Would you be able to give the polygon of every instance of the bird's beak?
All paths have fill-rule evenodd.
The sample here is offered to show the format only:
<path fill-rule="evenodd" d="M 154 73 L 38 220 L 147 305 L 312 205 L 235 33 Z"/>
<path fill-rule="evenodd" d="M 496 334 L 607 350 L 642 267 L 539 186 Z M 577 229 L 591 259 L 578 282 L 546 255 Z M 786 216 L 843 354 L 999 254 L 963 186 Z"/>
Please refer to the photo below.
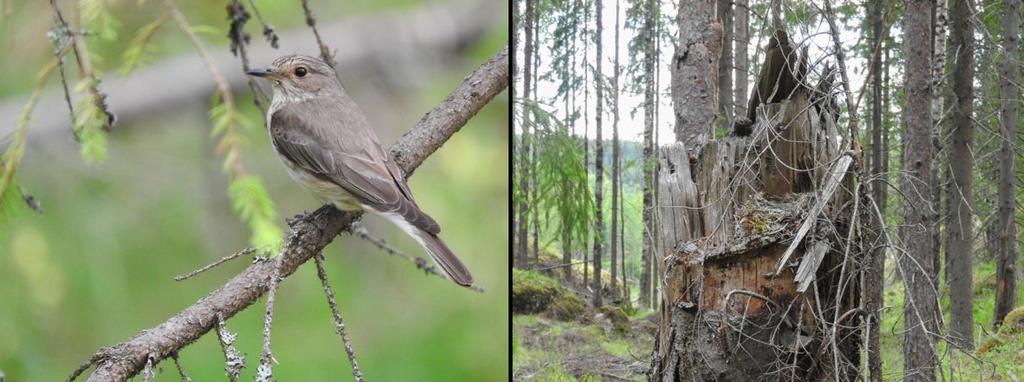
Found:
<path fill-rule="evenodd" d="M 274 75 L 274 73 L 271 69 L 267 68 L 258 68 L 247 71 L 246 74 L 257 77 L 270 77 Z"/>

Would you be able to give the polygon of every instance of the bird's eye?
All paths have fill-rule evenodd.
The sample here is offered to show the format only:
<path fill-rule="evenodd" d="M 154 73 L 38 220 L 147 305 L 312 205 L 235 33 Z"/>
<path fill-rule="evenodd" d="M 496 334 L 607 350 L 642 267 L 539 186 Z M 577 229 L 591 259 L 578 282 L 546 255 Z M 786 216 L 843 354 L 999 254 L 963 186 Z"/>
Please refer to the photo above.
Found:
<path fill-rule="evenodd" d="M 307 69 L 304 67 L 297 67 L 294 72 L 296 76 L 300 77 L 304 77 L 307 73 Z"/>

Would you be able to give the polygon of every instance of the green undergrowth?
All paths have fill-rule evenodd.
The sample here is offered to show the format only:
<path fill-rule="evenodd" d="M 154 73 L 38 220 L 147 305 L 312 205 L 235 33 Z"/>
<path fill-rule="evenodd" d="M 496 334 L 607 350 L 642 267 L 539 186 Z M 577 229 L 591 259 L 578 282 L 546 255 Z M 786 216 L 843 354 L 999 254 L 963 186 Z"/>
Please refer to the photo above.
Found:
<path fill-rule="evenodd" d="M 643 372 L 648 365 L 649 355 L 653 347 L 653 324 L 645 329 L 638 326 L 639 322 L 633 322 L 626 331 L 621 332 L 602 322 L 559 321 L 539 315 L 514 315 L 513 320 L 513 380 L 562 381 L 643 380 Z"/>
<path fill-rule="evenodd" d="M 941 340 L 936 345 L 940 361 L 941 374 L 946 380 L 963 381 L 1012 381 L 1024 378 L 1024 308 L 1018 308 L 1006 316 L 1005 323 L 997 330 L 992 330 L 995 290 L 995 270 L 993 262 L 982 262 L 974 265 L 973 288 L 974 302 L 973 309 L 975 349 L 966 351 L 953 349 Z M 884 380 L 900 380 L 903 374 L 903 354 L 902 350 L 903 326 L 904 288 L 901 281 L 891 281 L 884 291 L 884 307 L 881 330 L 881 344 Z M 948 294 L 940 297 L 940 310 L 946 313 L 943 321 L 947 326 L 950 320 Z M 1019 288 L 1016 306 L 1024 306 L 1024 288 Z M 893 269 L 895 265 L 889 262 L 886 269 Z"/>

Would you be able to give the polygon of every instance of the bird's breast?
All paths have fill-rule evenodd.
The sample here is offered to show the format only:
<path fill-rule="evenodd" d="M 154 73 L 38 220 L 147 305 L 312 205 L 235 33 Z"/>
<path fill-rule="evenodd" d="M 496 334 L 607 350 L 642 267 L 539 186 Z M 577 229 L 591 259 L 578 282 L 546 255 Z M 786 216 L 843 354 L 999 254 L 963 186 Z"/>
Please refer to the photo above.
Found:
<path fill-rule="evenodd" d="M 322 201 L 330 203 L 340 210 L 351 211 L 360 211 L 364 209 L 361 203 L 343 188 L 332 182 L 324 180 L 299 167 L 295 163 L 283 156 L 279 155 L 281 161 L 285 164 L 286 170 L 291 178 L 316 197 Z"/>

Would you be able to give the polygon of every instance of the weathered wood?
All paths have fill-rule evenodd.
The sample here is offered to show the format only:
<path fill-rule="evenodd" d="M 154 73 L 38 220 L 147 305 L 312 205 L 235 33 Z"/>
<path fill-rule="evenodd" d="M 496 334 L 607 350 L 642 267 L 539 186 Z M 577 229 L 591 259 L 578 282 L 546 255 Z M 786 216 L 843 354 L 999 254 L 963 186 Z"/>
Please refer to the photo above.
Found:
<path fill-rule="evenodd" d="M 829 248 L 841 248 L 824 229 L 844 228 L 807 226 L 799 235 L 813 237 L 813 245 L 802 245 L 795 237 L 802 222 L 813 222 L 818 216 L 840 221 L 850 196 L 839 185 L 848 181 L 849 156 L 839 156 L 834 115 L 810 103 L 804 88 L 785 101 L 757 107 L 758 118 L 749 137 L 730 136 L 710 141 L 693 150 L 678 142 L 661 148 L 659 156 L 661 247 L 663 306 L 651 379 L 672 380 L 758 380 L 768 373 L 781 376 L 837 375 L 830 365 L 818 364 L 817 357 L 832 348 L 822 347 L 826 340 L 814 315 L 833 311 L 834 297 L 816 301 L 815 295 L 802 293 L 818 283 L 834 283 L 833 265 L 841 263 L 842 253 Z M 777 266 L 790 258 L 801 261 L 801 268 Z M 825 293 L 839 293 L 830 288 L 818 288 Z M 855 300 L 846 296 L 842 305 L 846 306 Z"/>

